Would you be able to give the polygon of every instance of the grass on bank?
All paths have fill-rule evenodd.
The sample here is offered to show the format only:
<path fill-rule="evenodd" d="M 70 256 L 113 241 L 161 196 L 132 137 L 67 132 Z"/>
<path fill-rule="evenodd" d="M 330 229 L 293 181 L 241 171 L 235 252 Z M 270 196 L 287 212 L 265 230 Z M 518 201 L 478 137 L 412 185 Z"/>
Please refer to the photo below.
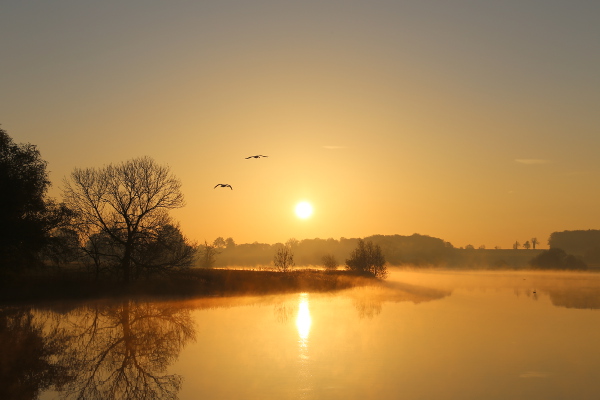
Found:
<path fill-rule="evenodd" d="M 113 297 L 155 297 L 159 296 L 178 297 L 226 296 L 275 294 L 297 292 L 326 292 L 373 284 L 376 280 L 370 277 L 357 275 L 349 271 L 328 271 L 307 269 L 285 272 L 262 270 L 224 269 L 209 269 L 194 268 L 187 270 L 138 280 L 127 285 L 110 280 L 91 280 L 87 274 L 73 270 L 59 271 L 53 274 L 17 277 L 0 284 L 0 302 L 21 302 L 72 299 L 91 299 Z"/>

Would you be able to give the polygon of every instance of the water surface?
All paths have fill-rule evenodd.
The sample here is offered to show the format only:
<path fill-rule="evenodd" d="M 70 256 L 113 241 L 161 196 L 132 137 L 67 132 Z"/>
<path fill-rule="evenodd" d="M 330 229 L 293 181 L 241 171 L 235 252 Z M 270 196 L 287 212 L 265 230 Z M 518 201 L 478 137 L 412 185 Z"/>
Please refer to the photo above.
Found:
<path fill-rule="evenodd" d="M 4 383 L 12 383 L 12 393 L 41 393 L 41 399 L 80 398 L 283 399 L 600 399 L 600 310 L 600 275 L 591 273 L 470 272 L 395 270 L 384 285 L 358 288 L 331 294 L 301 293 L 277 296 L 199 299 L 174 302 L 101 302 L 3 310 L 0 321 Z"/>

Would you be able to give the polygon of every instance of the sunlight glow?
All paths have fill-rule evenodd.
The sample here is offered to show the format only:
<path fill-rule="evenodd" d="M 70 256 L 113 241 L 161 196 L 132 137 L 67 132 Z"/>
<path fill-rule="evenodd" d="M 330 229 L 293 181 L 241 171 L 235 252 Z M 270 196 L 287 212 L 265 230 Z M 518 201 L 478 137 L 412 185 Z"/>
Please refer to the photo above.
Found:
<path fill-rule="evenodd" d="M 305 219 L 311 216 L 313 212 L 313 209 L 311 204 L 305 201 L 304 201 L 297 204 L 295 210 L 296 215 L 301 219 Z"/>
<path fill-rule="evenodd" d="M 296 321 L 296 325 L 298 330 L 298 334 L 303 342 L 307 339 L 309 334 L 312 321 L 309 311 L 307 293 L 302 293 L 300 299 L 299 308 L 297 317 Z"/>

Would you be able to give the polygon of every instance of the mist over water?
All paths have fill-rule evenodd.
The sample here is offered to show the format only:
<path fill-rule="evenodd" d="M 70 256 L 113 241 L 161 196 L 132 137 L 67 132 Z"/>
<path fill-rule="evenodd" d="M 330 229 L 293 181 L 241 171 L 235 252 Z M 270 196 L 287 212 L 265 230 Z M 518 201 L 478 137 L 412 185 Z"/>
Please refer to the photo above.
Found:
<path fill-rule="evenodd" d="M 384 283 L 332 293 L 302 293 L 256 297 L 208 298 L 174 302 L 141 302 L 78 304 L 3 311 L 0 332 L 3 338 L 36 336 L 46 349 L 37 353 L 13 346 L 11 360 L 28 355 L 47 361 L 45 369 L 29 376 L 47 377 L 37 382 L 42 399 L 77 398 L 78 393 L 90 398 L 266 399 L 399 399 L 590 399 L 600 397 L 600 347 L 596 343 L 600 324 L 600 276 L 593 273 L 555 272 L 488 272 L 394 269 Z"/>

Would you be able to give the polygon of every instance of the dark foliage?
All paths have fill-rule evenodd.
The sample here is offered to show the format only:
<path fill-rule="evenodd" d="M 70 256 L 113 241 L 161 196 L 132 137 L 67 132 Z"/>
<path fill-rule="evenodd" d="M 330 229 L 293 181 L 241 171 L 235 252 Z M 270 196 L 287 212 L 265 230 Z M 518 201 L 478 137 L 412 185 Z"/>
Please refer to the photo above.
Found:
<path fill-rule="evenodd" d="M 568 254 L 563 250 L 558 248 L 551 248 L 551 249 L 543 251 L 531 260 L 530 263 L 531 267 L 537 269 L 551 269 L 582 270 L 587 269 L 587 266 L 585 262 L 576 256 Z"/>
<path fill-rule="evenodd" d="M 50 245 L 53 230 L 65 224 L 72 214 L 64 205 L 58 205 L 46 198 L 46 193 L 50 185 L 46 168 L 47 162 L 41 159 L 40 153 L 33 144 L 15 144 L 6 132 L 0 128 L 0 269 L 16 271 L 28 266 L 37 265 L 41 262 L 41 252 L 45 246 Z"/>
<path fill-rule="evenodd" d="M 571 254 L 581 256 L 587 262 L 596 264 L 600 263 L 600 230 L 576 230 L 572 231 L 553 232 L 550 236 L 548 243 L 551 248 L 560 248 Z"/>
<path fill-rule="evenodd" d="M 368 274 L 381 279 L 385 278 L 387 275 L 386 261 L 380 246 L 375 244 L 371 241 L 366 241 L 359 239 L 356 249 L 351 254 L 350 258 L 346 260 L 346 268 L 351 271 L 363 274 Z"/>

